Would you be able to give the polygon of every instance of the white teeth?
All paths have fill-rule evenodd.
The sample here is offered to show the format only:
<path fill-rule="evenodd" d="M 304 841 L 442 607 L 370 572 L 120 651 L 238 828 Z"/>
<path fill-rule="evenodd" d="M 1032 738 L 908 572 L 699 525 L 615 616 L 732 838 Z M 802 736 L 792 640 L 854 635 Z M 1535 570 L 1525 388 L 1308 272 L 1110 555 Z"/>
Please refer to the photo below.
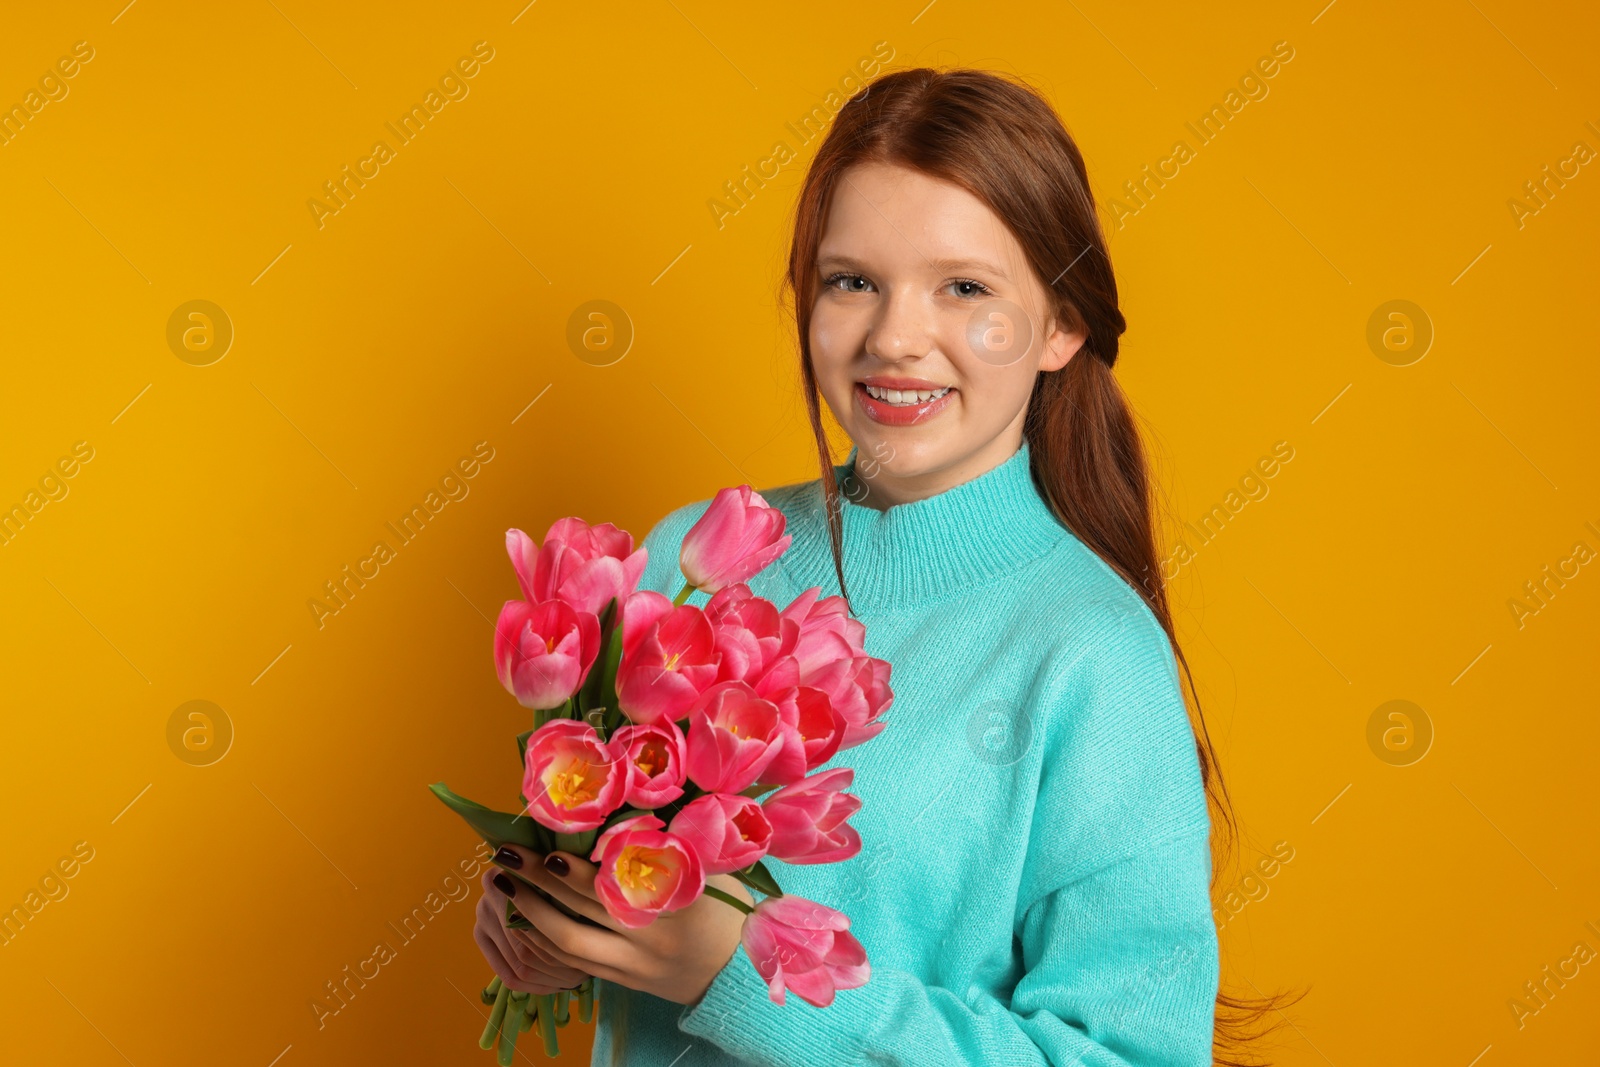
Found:
<path fill-rule="evenodd" d="M 866 390 L 873 397 L 889 404 L 906 406 L 925 402 L 941 397 L 947 393 L 950 387 L 946 387 L 930 390 L 906 390 L 888 389 L 867 385 Z"/>

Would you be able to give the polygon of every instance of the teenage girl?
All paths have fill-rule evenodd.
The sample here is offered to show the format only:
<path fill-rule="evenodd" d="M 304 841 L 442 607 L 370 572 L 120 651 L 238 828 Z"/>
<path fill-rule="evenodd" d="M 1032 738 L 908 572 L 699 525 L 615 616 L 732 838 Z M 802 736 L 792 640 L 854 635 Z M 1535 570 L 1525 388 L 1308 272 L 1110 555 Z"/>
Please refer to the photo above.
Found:
<path fill-rule="evenodd" d="M 1209 1065 L 1231 998 L 1218 998 L 1218 942 L 1210 903 L 1212 805 L 1230 822 L 1209 738 L 1192 728 L 1153 526 L 1144 453 L 1112 369 L 1125 321 L 1081 154 L 1052 108 L 1030 88 L 985 71 L 913 69 L 883 75 L 844 106 L 810 166 L 798 203 L 789 266 L 805 396 L 820 460 L 819 479 L 761 491 L 786 516 L 791 548 L 748 586 L 781 607 L 812 586 L 845 597 L 866 628 L 866 653 L 891 663 L 894 698 L 882 734 L 822 765 L 853 767 L 862 852 L 844 863 L 772 866 L 784 891 L 846 912 L 870 962 L 870 980 L 817 1009 L 792 996 L 778 1007 L 738 940 L 744 913 L 710 896 L 637 930 L 613 922 L 593 894 L 594 867 L 584 856 L 505 849 L 496 858 L 595 924 L 578 923 L 502 873 L 486 875 L 476 935 L 493 968 L 511 988 L 546 994 L 596 975 L 601 1005 L 594 1064 L 829 1066 L 851 1064 Z M 643 588 L 677 594 L 679 544 L 710 499 L 676 509 L 650 531 Z M 843 466 L 833 466 L 820 418 L 823 401 L 855 445 Z M 535 930 L 505 930 L 507 889 Z M 725 874 L 709 882 L 752 903 L 745 888 Z"/>

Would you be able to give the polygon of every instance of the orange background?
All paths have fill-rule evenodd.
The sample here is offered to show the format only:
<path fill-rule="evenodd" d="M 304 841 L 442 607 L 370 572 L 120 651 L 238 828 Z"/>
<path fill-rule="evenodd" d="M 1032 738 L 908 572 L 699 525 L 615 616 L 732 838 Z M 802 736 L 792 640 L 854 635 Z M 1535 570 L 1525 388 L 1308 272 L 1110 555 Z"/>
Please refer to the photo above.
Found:
<path fill-rule="evenodd" d="M 424 787 L 436 779 L 492 804 L 515 796 L 514 735 L 527 718 L 493 677 L 490 617 L 516 590 L 501 538 L 573 514 L 643 532 L 668 509 L 741 481 L 762 487 L 815 477 L 777 285 L 790 207 L 811 152 L 787 129 L 885 41 L 896 65 L 959 64 L 1017 71 L 1045 89 L 1083 148 L 1106 218 L 1130 327 L 1118 372 L 1153 433 L 1167 497 L 1182 626 L 1247 837 L 1229 881 L 1281 841 L 1294 858 L 1245 886 L 1223 931 L 1226 981 L 1241 990 L 1312 987 L 1280 1035 L 1279 1063 L 1501 1065 L 1576 1063 L 1600 1047 L 1600 975 L 1591 961 L 1520 1017 L 1507 1003 L 1584 944 L 1600 952 L 1594 652 L 1600 575 L 1573 550 L 1599 551 L 1593 328 L 1574 311 L 1594 298 L 1600 138 L 1592 11 L 1507 4 L 1184 5 L 891 3 L 730 7 L 701 1 L 328 6 L 285 0 L 229 6 L 112 1 L 9 12 L 0 42 L 0 104 L 20 103 L 80 40 L 94 53 L 0 150 L 6 252 L 0 289 L 0 507 L 21 504 L 78 441 L 93 452 L 0 550 L 6 721 L 0 907 L 21 904 L 80 842 L 91 855 L 0 951 L 0 1061 L 86 1064 L 485 1064 L 470 902 L 448 902 L 410 944 L 389 931 L 473 852 L 474 838 Z M 321 628 L 308 605 L 481 441 L 493 458 Z M 494 56 L 332 216 L 306 206 L 379 138 L 481 40 Z M 168 344 L 168 319 L 192 299 L 220 307 L 235 335 L 222 359 L 197 367 Z M 195 699 L 220 707 L 234 735 L 222 759 L 200 766 L 168 720 Z M 1188 130 L 1282 40 L 1294 53 L 1208 144 Z M 568 345 L 568 320 L 592 299 L 615 303 L 635 334 L 625 354 Z M 1409 300 L 1434 332 L 1428 351 L 1368 344 L 1368 320 L 1390 300 Z M 397 956 L 320 1030 L 311 1001 L 386 938 Z M 707 205 L 782 140 L 799 154 L 730 216 Z M 1123 190 L 1183 138 L 1193 155 L 1141 205 Z M 1293 450 L 1254 501 L 1227 495 L 1279 441 Z M 1227 521 L 1207 545 L 1185 532 L 1217 504 Z M 1416 706 L 1406 721 L 1371 718 L 1393 699 Z M 568 1029 L 569 1062 L 586 1062 L 586 1036 Z"/>

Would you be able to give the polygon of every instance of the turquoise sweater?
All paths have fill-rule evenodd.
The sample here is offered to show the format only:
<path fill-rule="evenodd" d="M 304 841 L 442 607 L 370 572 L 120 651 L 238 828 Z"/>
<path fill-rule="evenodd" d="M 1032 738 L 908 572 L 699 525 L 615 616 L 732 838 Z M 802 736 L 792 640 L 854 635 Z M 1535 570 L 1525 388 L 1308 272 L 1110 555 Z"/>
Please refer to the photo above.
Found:
<path fill-rule="evenodd" d="M 603 982 L 602 997 L 628 997 L 625 1062 L 653 1067 L 1003 1064 L 1174 1067 L 1209 1065 L 1219 955 L 1209 896 L 1209 824 L 1194 741 L 1168 640 L 1137 593 L 1059 523 L 1033 483 L 1027 443 L 1006 462 L 941 494 L 881 511 L 843 501 L 845 577 L 869 653 L 890 662 L 893 698 L 882 734 L 822 765 L 853 767 L 863 851 L 844 863 L 802 866 L 767 860 L 784 891 L 845 911 L 869 957 L 871 981 L 818 1010 L 792 994 L 776 1006 L 742 946 L 692 1008 Z M 761 491 L 784 514 L 794 542 L 778 562 L 747 584 L 782 607 L 811 585 L 838 594 L 818 480 Z M 650 530 L 643 586 L 673 597 L 683 585 L 677 559 L 682 537 L 709 505 L 707 499 L 674 510 Z M 610 1064 L 611 1026 L 602 1017 L 592 1063 Z M 836 472 L 847 489 L 856 452 Z"/>

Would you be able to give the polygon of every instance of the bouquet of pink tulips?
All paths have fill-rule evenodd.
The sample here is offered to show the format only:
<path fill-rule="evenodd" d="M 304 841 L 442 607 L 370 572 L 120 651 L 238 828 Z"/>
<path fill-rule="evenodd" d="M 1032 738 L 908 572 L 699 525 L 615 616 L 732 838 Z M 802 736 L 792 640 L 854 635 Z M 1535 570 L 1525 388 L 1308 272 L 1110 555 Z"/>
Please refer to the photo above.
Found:
<path fill-rule="evenodd" d="M 505 603 L 496 626 L 494 657 L 500 681 L 533 715 L 533 729 L 518 735 L 523 809 L 514 814 L 490 810 L 434 783 L 432 790 L 496 849 L 509 842 L 542 853 L 560 848 L 597 863 L 596 893 L 617 923 L 638 928 L 707 894 L 747 912 L 740 940 L 778 1005 L 788 989 L 819 1008 L 869 979 L 867 958 L 844 913 L 782 893 L 764 858 L 805 865 L 846 860 L 861 850 L 860 834 L 846 822 L 861 802 L 843 791 L 854 779 L 849 767 L 810 774 L 835 753 L 876 736 L 891 700 L 888 662 L 864 654 L 864 625 L 848 616 L 844 601 L 810 588 L 782 611 L 743 584 L 788 549 L 784 515 L 747 486 L 722 489 L 682 542 L 679 564 L 686 582 L 675 599 L 637 587 L 648 557 L 625 530 L 566 517 L 553 524 L 540 546 L 519 530 L 508 531 L 507 547 L 525 599 Z M 574 993 L 583 1022 L 594 1013 L 593 978 L 573 990 L 537 997 L 508 989 L 496 976 L 481 994 L 493 1008 L 479 1044 L 509 1065 L 518 1033 L 537 1026 L 550 1056 Z M 726 873 L 764 896 L 753 908 L 706 882 Z M 695 588 L 710 594 L 704 610 L 685 603 Z M 508 904 L 507 926 L 528 925 Z"/>

